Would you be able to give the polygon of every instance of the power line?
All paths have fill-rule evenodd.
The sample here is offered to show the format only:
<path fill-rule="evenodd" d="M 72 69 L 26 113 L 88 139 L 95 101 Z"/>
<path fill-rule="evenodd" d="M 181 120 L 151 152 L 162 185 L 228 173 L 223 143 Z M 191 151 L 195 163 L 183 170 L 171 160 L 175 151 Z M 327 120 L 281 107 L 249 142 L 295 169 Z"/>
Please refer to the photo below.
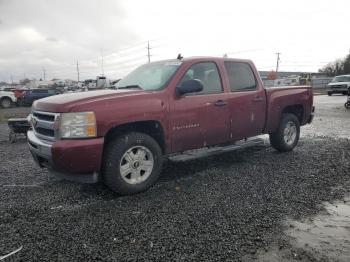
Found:
<path fill-rule="evenodd" d="M 136 44 L 132 45 L 131 46 L 120 49 L 114 51 L 113 53 L 118 53 L 122 52 L 126 50 L 132 49 L 145 44 L 146 42 L 147 41 L 143 41 Z"/>
<path fill-rule="evenodd" d="M 265 50 L 263 49 L 259 48 L 261 49 L 250 49 L 237 51 L 231 52 L 226 53 L 227 55 L 236 54 L 253 52 Z"/>

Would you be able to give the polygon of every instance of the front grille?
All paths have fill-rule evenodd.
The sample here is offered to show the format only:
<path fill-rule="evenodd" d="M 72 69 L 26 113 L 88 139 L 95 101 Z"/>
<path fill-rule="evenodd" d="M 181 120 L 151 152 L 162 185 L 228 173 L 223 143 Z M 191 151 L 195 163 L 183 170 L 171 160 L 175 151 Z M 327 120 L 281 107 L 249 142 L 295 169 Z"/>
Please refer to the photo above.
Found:
<path fill-rule="evenodd" d="M 41 120 L 54 122 L 55 120 L 55 115 L 48 115 L 43 113 L 33 112 L 34 117 L 36 117 L 36 118 Z"/>
<path fill-rule="evenodd" d="M 31 123 L 35 132 L 36 136 L 42 139 L 47 140 L 53 141 L 56 140 L 55 125 L 55 120 L 56 122 L 59 114 L 55 113 L 45 112 L 33 111 L 32 114 L 31 119 L 32 117 Z"/>
<path fill-rule="evenodd" d="M 39 127 L 35 128 L 36 132 L 43 135 L 51 137 L 54 137 L 55 135 L 54 130 L 47 129 L 45 128 L 44 128 Z"/>

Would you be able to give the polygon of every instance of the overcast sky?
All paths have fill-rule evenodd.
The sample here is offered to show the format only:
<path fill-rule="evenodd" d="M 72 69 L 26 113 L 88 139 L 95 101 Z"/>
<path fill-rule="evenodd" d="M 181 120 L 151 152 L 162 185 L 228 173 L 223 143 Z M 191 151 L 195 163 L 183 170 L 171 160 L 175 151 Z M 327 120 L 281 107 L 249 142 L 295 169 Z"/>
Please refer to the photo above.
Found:
<path fill-rule="evenodd" d="M 47 79 L 58 78 L 77 79 L 76 64 L 78 60 L 82 79 L 93 78 L 102 73 L 101 62 L 101 49 L 104 59 L 104 73 L 114 79 L 122 77 L 135 67 L 147 62 L 147 41 L 150 41 L 152 61 L 169 58 L 175 58 L 179 52 L 185 57 L 201 55 L 220 56 L 227 53 L 229 57 L 248 58 L 255 62 L 259 70 L 271 70 L 276 68 L 276 52 L 281 52 L 280 70 L 299 71 L 316 71 L 326 63 L 345 56 L 350 50 L 350 0 L 316 1 L 297 0 L 215 1 L 176 0 L 171 1 L 159 0 L 124 0 L 107 1 L 91 0 L 0 0 L 0 80 L 10 81 L 11 73 L 15 81 L 24 77 L 33 78 L 42 78 L 45 67 Z"/>

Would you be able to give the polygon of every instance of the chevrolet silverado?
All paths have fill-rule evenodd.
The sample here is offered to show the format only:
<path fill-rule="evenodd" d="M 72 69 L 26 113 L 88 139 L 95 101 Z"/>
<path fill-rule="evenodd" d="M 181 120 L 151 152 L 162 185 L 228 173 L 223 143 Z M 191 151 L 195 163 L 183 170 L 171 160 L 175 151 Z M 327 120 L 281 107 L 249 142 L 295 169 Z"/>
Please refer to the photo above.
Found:
<path fill-rule="evenodd" d="M 311 123 L 314 113 L 312 88 L 307 86 L 272 88 L 265 88 L 253 63 L 248 60 L 206 57 L 195 57 L 182 59 L 159 61 L 146 64 L 134 70 L 117 84 L 116 90 L 104 90 L 58 95 L 38 100 L 33 104 L 30 119 L 32 128 L 28 133 L 28 144 L 35 161 L 42 167 L 48 168 L 54 173 L 66 179 L 92 183 L 102 179 L 107 186 L 119 194 L 131 194 L 143 191 L 151 187 L 157 180 L 161 172 L 163 156 L 195 149 L 231 144 L 243 139 L 263 134 L 269 134 L 271 146 L 282 152 L 292 150 L 298 143 L 300 132 L 300 126 Z"/>

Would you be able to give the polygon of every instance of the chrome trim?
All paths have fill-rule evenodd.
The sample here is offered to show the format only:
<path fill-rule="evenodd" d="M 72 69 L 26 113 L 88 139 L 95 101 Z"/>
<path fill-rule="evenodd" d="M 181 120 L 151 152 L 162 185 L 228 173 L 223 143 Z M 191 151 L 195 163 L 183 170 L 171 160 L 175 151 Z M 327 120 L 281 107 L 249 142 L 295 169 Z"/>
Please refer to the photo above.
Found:
<path fill-rule="evenodd" d="M 36 120 L 37 124 L 36 127 L 38 127 L 54 130 L 54 124 L 55 122 L 48 121 L 39 119 L 38 117 L 32 116 L 32 118 Z"/>
<path fill-rule="evenodd" d="M 53 142 L 57 140 L 58 140 L 58 130 L 55 129 L 55 124 L 59 117 L 60 113 L 56 113 L 40 111 L 32 110 L 30 117 L 30 122 L 34 131 L 34 133 L 37 137 L 47 141 L 51 141 Z M 37 127 L 46 129 L 48 130 L 52 130 L 54 134 L 54 136 L 49 136 L 38 133 L 36 130 Z M 37 114 L 49 116 L 53 116 L 54 120 L 52 121 L 44 120 L 39 117 L 33 114 Z M 33 125 L 33 120 L 35 120 L 36 125 Z"/>
<path fill-rule="evenodd" d="M 43 111 L 35 110 L 33 111 L 31 112 L 33 113 L 43 114 L 46 115 L 44 114 L 49 115 L 55 116 L 59 114 L 60 113 L 49 112 Z"/>
<path fill-rule="evenodd" d="M 36 137 L 35 133 L 33 130 L 29 130 L 27 133 L 28 142 L 30 149 L 39 155 L 42 155 L 47 157 L 51 157 L 51 153 L 52 143 L 48 143 L 43 141 Z"/>

